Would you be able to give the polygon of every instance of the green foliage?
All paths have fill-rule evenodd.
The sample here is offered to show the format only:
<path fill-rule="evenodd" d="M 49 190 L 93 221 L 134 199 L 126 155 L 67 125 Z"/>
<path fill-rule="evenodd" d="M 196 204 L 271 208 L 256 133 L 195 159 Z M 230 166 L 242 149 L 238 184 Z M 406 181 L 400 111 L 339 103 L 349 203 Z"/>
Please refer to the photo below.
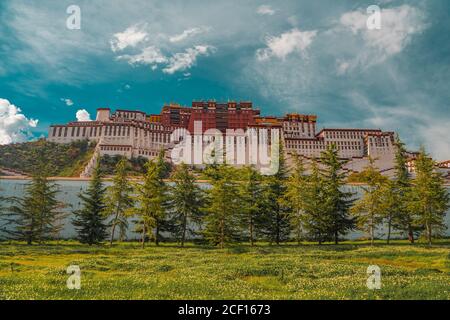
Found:
<path fill-rule="evenodd" d="M 250 241 L 251 245 L 255 244 L 258 224 L 257 222 L 260 218 L 262 205 L 262 178 L 258 172 L 253 167 L 247 166 L 237 171 L 240 179 L 239 188 L 240 209 L 239 210 L 241 226 L 246 240 Z"/>
<path fill-rule="evenodd" d="M 263 177 L 263 185 L 261 212 L 260 218 L 258 222 L 258 233 L 264 238 L 269 241 L 278 244 L 289 239 L 290 233 L 290 228 L 289 213 L 291 210 L 288 203 L 283 199 L 286 192 L 286 188 L 287 170 L 282 145 L 280 145 L 279 156 L 279 170 L 273 175 Z"/>
<path fill-rule="evenodd" d="M 351 208 L 352 212 L 356 217 L 357 225 L 359 229 L 366 232 L 370 235 L 371 243 L 373 246 L 375 235 L 375 231 L 377 227 L 381 222 L 383 218 L 383 195 L 384 191 L 383 186 L 386 182 L 386 181 L 379 171 L 374 165 L 373 159 L 370 159 L 370 165 L 364 169 L 364 175 L 366 178 L 365 182 L 367 185 L 363 187 L 364 191 L 363 197 L 355 202 L 355 205 Z"/>
<path fill-rule="evenodd" d="M 42 242 L 46 240 L 58 238 L 58 235 L 62 228 L 62 220 L 65 216 L 61 209 L 65 206 L 56 200 L 56 196 L 59 191 L 57 186 L 49 181 L 45 175 L 39 173 L 39 170 L 32 178 L 31 182 L 25 187 L 25 193 L 23 197 L 14 197 L 11 199 L 12 205 L 8 208 L 4 214 L 6 223 L 10 228 L 6 229 L 6 233 L 14 239 L 25 241 L 30 245 L 35 242 Z"/>
<path fill-rule="evenodd" d="M 115 156 L 103 155 L 100 162 L 101 168 L 102 173 L 107 176 L 114 175 L 118 164 L 123 158 L 123 156 L 117 155 Z M 145 165 L 148 160 L 140 155 L 139 157 L 135 158 L 127 159 L 127 171 L 129 175 L 143 175 L 145 172 Z"/>
<path fill-rule="evenodd" d="M 98 244 L 104 241 L 107 236 L 107 228 L 105 210 L 106 209 L 105 198 L 106 189 L 103 184 L 102 179 L 102 174 L 100 170 L 99 160 L 93 172 L 88 188 L 85 192 L 81 192 L 79 196 L 82 204 L 82 208 L 74 212 L 75 217 L 72 222 L 78 234 L 78 239 L 81 243 L 90 244 L 88 245 Z"/>
<path fill-rule="evenodd" d="M 128 163 L 126 159 L 122 158 L 116 165 L 115 174 L 113 178 L 113 184 L 107 189 L 105 214 L 112 218 L 110 222 L 111 228 L 111 234 L 110 243 L 112 244 L 115 234 L 116 227 L 119 227 L 120 233 L 119 239 L 123 240 L 125 236 L 128 227 L 127 212 L 133 205 L 133 200 L 131 194 L 133 192 L 133 188 L 127 177 L 127 167 Z"/>
<path fill-rule="evenodd" d="M 240 205 L 238 184 L 236 182 L 236 174 L 235 170 L 227 165 L 223 164 L 218 166 L 214 169 L 215 179 L 211 181 L 211 188 L 207 194 L 208 196 L 205 210 L 206 214 L 204 221 L 206 225 L 203 232 L 205 237 L 209 242 L 222 248 L 228 243 L 237 239 L 239 230 L 239 218 L 238 214 Z"/>
<path fill-rule="evenodd" d="M 414 225 L 414 218 L 412 212 L 408 208 L 410 199 L 411 179 L 407 166 L 406 150 L 404 145 L 397 134 L 395 144 L 396 148 L 395 159 L 395 172 L 394 181 L 387 192 L 391 192 L 391 195 L 387 195 L 386 204 L 389 209 L 390 206 L 390 213 L 386 211 L 388 222 L 388 244 L 390 239 L 390 232 L 391 226 L 400 231 L 407 234 L 410 241 L 414 243 L 414 233 L 418 231 L 418 227 Z"/>
<path fill-rule="evenodd" d="M 444 186 L 444 181 L 442 175 L 435 170 L 435 162 L 428 156 L 422 147 L 419 155 L 415 162 L 416 178 L 413 180 L 410 195 L 410 209 L 415 215 L 415 223 L 425 229 L 426 237 L 429 244 L 431 244 L 433 235 L 440 235 L 446 228 L 444 220 L 446 212 L 450 206 L 449 202 L 450 198 Z"/>
<path fill-rule="evenodd" d="M 311 167 L 311 173 L 308 178 L 303 207 L 304 207 L 305 216 L 303 225 L 309 240 L 319 241 L 319 244 L 327 240 L 330 228 L 330 216 L 327 214 L 330 212 L 330 208 L 327 197 L 325 182 L 321 175 L 318 165 L 317 160 L 313 159 Z"/>
<path fill-rule="evenodd" d="M 94 149 L 93 145 L 90 146 L 87 140 L 79 141 L 68 144 L 63 144 L 53 143 L 42 139 L 37 141 L 31 142 L 12 144 L 0 146 L 0 167 L 11 169 L 31 175 L 35 172 L 36 167 L 36 153 L 40 153 L 46 163 L 47 176 L 79 176 L 85 166 L 91 157 Z"/>
<path fill-rule="evenodd" d="M 306 218 L 305 214 L 308 180 L 303 160 L 304 159 L 298 156 L 294 156 L 294 166 L 291 174 L 286 183 L 287 186 L 285 195 L 283 199 L 290 205 L 291 210 L 289 214 L 290 223 L 295 235 L 298 244 L 305 237 L 304 222 Z"/>
<path fill-rule="evenodd" d="M 204 201 L 204 197 L 202 189 L 196 184 L 195 177 L 190 173 L 187 165 L 183 163 L 178 166 L 171 179 L 174 181 L 174 186 L 170 188 L 170 205 L 174 215 L 171 223 L 173 226 L 173 232 L 180 243 L 184 246 L 187 234 L 193 235 L 197 235 L 193 227 L 200 227 L 202 216 L 202 209 Z"/>
<path fill-rule="evenodd" d="M 142 234 L 142 246 L 145 246 L 146 237 L 150 236 L 158 245 L 160 240 L 160 233 L 164 227 L 164 223 L 166 218 L 168 206 L 168 187 L 162 179 L 167 175 L 167 167 L 162 159 L 163 159 L 163 155 L 156 160 L 150 160 L 146 165 L 146 173 L 144 176 L 142 185 L 141 183 L 136 184 L 136 197 L 135 201 L 139 205 L 133 209 L 132 213 L 138 217 L 137 223 L 138 227 L 137 231 Z"/>
<path fill-rule="evenodd" d="M 339 160 L 337 145 L 332 144 L 327 147 L 326 151 L 322 153 L 321 161 L 324 165 L 324 169 L 322 172 L 326 196 L 326 201 L 329 210 L 327 214 L 328 220 L 328 235 L 333 238 L 336 244 L 339 242 L 339 236 L 345 235 L 354 228 L 354 220 L 350 215 L 349 211 L 354 202 L 352 193 L 343 191 L 347 177 L 346 173 L 343 169 L 345 162 Z"/>

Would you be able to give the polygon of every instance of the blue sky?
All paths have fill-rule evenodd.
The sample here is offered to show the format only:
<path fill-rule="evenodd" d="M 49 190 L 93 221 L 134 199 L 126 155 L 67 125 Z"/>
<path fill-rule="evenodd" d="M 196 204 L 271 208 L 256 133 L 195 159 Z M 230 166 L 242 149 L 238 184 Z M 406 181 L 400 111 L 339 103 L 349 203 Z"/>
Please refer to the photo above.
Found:
<path fill-rule="evenodd" d="M 442 160 L 450 159 L 450 2 L 445 0 L 415 1 L 352 1 L 348 0 L 294 1 L 184 1 L 42 0 L 38 1 L 4 0 L 0 2 L 0 143 L 8 143 L 45 135 L 49 124 L 75 120 L 77 111 L 86 110 L 93 118 L 97 107 L 141 109 L 149 113 L 158 113 L 164 103 L 175 102 L 189 105 L 193 99 L 251 100 L 266 114 L 282 115 L 287 112 L 313 113 L 319 115 L 319 127 L 366 127 L 397 131 L 412 150 L 423 144 L 435 157 Z M 73 3 L 81 7 L 81 30 L 68 30 L 66 8 Z M 381 9 L 381 30 L 369 30 L 366 25 L 367 16 L 366 7 L 377 4 Z M 84 112 L 77 112 L 80 119 L 87 116 Z"/>

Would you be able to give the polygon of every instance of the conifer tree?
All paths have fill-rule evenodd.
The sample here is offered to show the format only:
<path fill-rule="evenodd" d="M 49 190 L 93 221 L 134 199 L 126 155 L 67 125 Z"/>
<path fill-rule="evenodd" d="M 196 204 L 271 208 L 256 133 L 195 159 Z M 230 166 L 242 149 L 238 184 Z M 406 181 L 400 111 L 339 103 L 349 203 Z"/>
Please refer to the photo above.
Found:
<path fill-rule="evenodd" d="M 300 243 L 304 235 L 304 229 L 303 225 L 305 221 L 305 204 L 307 193 L 308 181 L 308 177 L 305 170 L 303 158 L 296 155 L 293 157 L 294 165 L 291 176 L 287 180 L 286 187 L 286 193 L 284 198 L 287 203 L 289 203 L 291 210 L 289 214 L 290 216 L 290 222 L 298 244 Z"/>
<path fill-rule="evenodd" d="M 321 161 L 324 166 L 324 170 L 322 171 L 328 207 L 329 209 L 328 215 L 330 224 L 328 233 L 334 240 L 335 244 L 338 244 L 340 234 L 341 235 L 345 235 L 354 228 L 354 220 L 350 215 L 350 209 L 354 201 L 352 192 L 344 192 L 347 175 L 343 169 L 345 162 L 339 160 L 338 150 L 335 144 L 332 144 L 327 147 L 326 151 L 322 153 Z"/>
<path fill-rule="evenodd" d="M 414 243 L 414 234 L 417 230 L 417 228 L 414 224 L 413 214 L 409 209 L 409 199 L 411 184 L 411 178 L 407 166 L 406 150 L 404 144 L 397 134 L 395 142 L 396 151 L 395 154 L 395 170 L 394 183 L 392 187 L 392 190 L 395 203 L 392 219 L 392 226 L 396 229 L 407 234 L 411 243 Z"/>
<path fill-rule="evenodd" d="M 370 163 L 363 171 L 363 175 L 365 178 L 366 187 L 362 187 L 364 191 L 363 197 L 357 200 L 351 210 L 356 217 L 357 224 L 358 228 L 368 233 L 371 241 L 371 245 L 374 245 L 375 232 L 376 228 L 381 222 L 383 217 L 382 212 L 382 187 L 386 180 L 375 166 L 373 159 L 369 159 Z"/>
<path fill-rule="evenodd" d="M 239 193 L 234 170 L 227 165 L 223 164 L 218 166 L 215 172 L 215 179 L 211 181 L 211 188 L 207 193 L 207 203 L 205 207 L 206 216 L 204 220 L 206 224 L 204 231 L 204 235 L 207 240 L 223 249 L 226 243 L 236 240 L 238 237 L 238 211 L 240 207 Z"/>
<path fill-rule="evenodd" d="M 444 181 L 442 176 L 435 168 L 435 163 L 422 147 L 415 163 L 416 177 L 413 181 L 410 196 L 411 197 L 410 208 L 415 214 L 415 223 L 423 228 L 425 231 L 427 241 L 431 246 L 433 235 L 440 235 L 446 228 L 444 220 L 447 211 L 449 207 L 449 195 L 444 185 Z"/>
<path fill-rule="evenodd" d="M 0 236 L 4 230 L 4 228 L 7 224 L 7 220 L 6 205 L 7 197 L 3 195 L 4 190 L 2 188 L 0 183 L 0 221 L 2 221 L 2 224 L 0 224 Z M 1 179 L 0 182 L 1 184 Z"/>
<path fill-rule="evenodd" d="M 121 232 L 119 237 L 122 241 L 126 233 L 128 227 L 127 212 L 133 205 L 133 200 L 132 195 L 133 189 L 127 177 L 127 167 L 128 163 L 127 159 L 123 158 L 117 163 L 115 170 L 115 175 L 113 179 L 113 184 L 107 189 L 105 214 L 109 217 L 112 217 L 110 223 L 111 229 L 110 240 L 110 244 L 112 244 L 115 236 L 115 233 L 117 226 Z"/>
<path fill-rule="evenodd" d="M 148 234 L 154 241 L 156 245 L 159 245 L 160 239 L 160 235 L 166 216 L 168 205 L 168 188 L 163 179 L 166 172 L 164 162 L 162 162 L 158 160 L 151 160 L 145 165 L 146 169 L 146 172 L 143 183 L 136 185 L 136 201 L 139 205 L 132 211 L 138 218 L 138 222 L 142 236 L 142 245 L 144 248 L 146 237 Z"/>
<path fill-rule="evenodd" d="M 250 243 L 252 247 L 256 240 L 256 229 L 261 207 L 261 197 L 262 191 L 260 174 L 251 166 L 246 166 L 239 170 L 240 183 L 239 188 L 240 206 L 241 222 Z"/>
<path fill-rule="evenodd" d="M 103 183 L 99 160 L 94 168 L 90 182 L 86 191 L 80 193 L 79 197 L 81 201 L 81 208 L 75 211 L 74 212 L 74 218 L 72 222 L 78 234 L 78 239 L 81 243 L 91 245 L 103 243 L 102 242 L 108 237 L 105 210 L 106 209 L 105 198 L 106 189 Z"/>
<path fill-rule="evenodd" d="M 391 243 L 390 242 L 391 236 L 394 220 L 397 216 L 401 209 L 400 208 L 402 199 L 398 189 L 396 181 L 387 180 L 382 183 L 379 191 L 380 205 L 380 218 L 384 220 L 386 224 L 388 229 L 387 234 L 387 244 Z"/>
<path fill-rule="evenodd" d="M 320 172 L 318 165 L 317 160 L 313 158 L 311 166 L 311 173 L 307 180 L 307 186 L 305 191 L 304 206 L 305 218 L 303 224 L 309 239 L 317 241 L 320 244 L 328 239 L 331 220 L 328 214 L 330 211 L 327 199 L 325 183 Z"/>
<path fill-rule="evenodd" d="M 265 176 L 263 179 L 262 206 L 262 213 L 258 228 L 260 233 L 272 243 L 274 242 L 278 245 L 282 242 L 289 239 L 290 231 L 290 226 L 289 215 L 290 209 L 287 203 L 283 199 L 286 192 L 286 183 L 287 171 L 282 143 L 280 144 L 279 153 L 279 167 L 277 172 L 273 175 Z"/>
<path fill-rule="evenodd" d="M 183 163 L 177 167 L 172 177 L 175 186 L 171 187 L 170 200 L 170 204 L 175 216 L 174 221 L 174 225 L 175 233 L 182 246 L 184 246 L 187 234 L 195 235 L 195 231 L 190 227 L 194 224 L 200 227 L 202 215 L 202 209 L 204 200 L 203 191 L 195 182 L 195 177 L 190 173 L 187 165 Z"/>
<path fill-rule="evenodd" d="M 57 200 L 57 196 L 59 189 L 57 185 L 49 181 L 47 175 L 48 169 L 45 154 L 39 150 L 35 150 L 34 153 L 35 164 L 33 166 L 33 173 L 31 182 L 26 185 L 23 197 L 13 197 L 9 200 L 13 203 L 7 210 L 6 219 L 8 224 L 13 227 L 5 231 L 13 238 L 18 240 L 25 241 L 30 245 L 35 242 L 42 242 L 56 237 L 63 227 L 62 222 L 66 215 L 62 210 L 66 206 Z"/>

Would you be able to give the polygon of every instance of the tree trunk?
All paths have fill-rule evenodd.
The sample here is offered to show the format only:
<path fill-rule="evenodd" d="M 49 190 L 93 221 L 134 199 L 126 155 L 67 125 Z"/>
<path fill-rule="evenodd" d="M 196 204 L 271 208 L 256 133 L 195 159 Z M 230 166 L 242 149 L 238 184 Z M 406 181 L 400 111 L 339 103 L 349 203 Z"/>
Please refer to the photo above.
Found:
<path fill-rule="evenodd" d="M 250 217 L 250 223 L 249 227 L 250 239 L 251 246 L 254 246 L 253 230 L 253 219 L 254 218 Z"/>
<path fill-rule="evenodd" d="M 185 241 L 186 232 L 187 224 L 187 217 L 188 216 L 184 215 L 183 220 L 183 227 L 182 234 L 181 245 L 183 248 Z"/>
<path fill-rule="evenodd" d="M 146 247 L 145 246 L 145 240 L 146 230 L 145 223 L 143 223 L 142 230 L 142 248 Z"/>
<path fill-rule="evenodd" d="M 335 241 L 336 246 L 338 243 L 338 239 L 339 241 L 338 237 L 338 233 L 336 229 L 334 236 L 335 240 Z"/>
<path fill-rule="evenodd" d="M 115 231 L 116 226 L 116 222 L 118 218 L 119 213 L 118 210 L 117 210 L 114 218 L 112 227 L 111 234 L 110 245 L 114 244 L 113 243 Z"/>
<path fill-rule="evenodd" d="M 223 217 L 221 221 L 220 232 L 220 248 L 223 249 L 224 247 L 224 236 L 225 238 L 224 231 L 224 224 Z"/>
<path fill-rule="evenodd" d="M 280 243 L 280 220 L 279 215 L 277 212 L 276 223 L 276 244 L 279 245 Z"/>
<path fill-rule="evenodd" d="M 159 246 L 159 221 L 156 222 L 155 235 L 155 245 L 158 246 Z"/>
<path fill-rule="evenodd" d="M 391 230 L 392 220 L 393 219 L 389 218 L 388 223 L 388 231 L 387 240 L 387 244 L 390 244 Z"/>
<path fill-rule="evenodd" d="M 374 244 L 374 229 L 373 224 L 371 224 L 370 229 L 371 245 L 372 247 Z"/>
<path fill-rule="evenodd" d="M 408 224 L 408 238 L 410 242 L 410 243 L 414 244 L 414 234 L 412 230 L 412 228 L 410 224 Z"/>
<path fill-rule="evenodd" d="M 428 245 L 431 245 L 432 243 L 432 233 L 431 226 L 428 221 L 426 224 L 426 228 L 427 234 Z"/>

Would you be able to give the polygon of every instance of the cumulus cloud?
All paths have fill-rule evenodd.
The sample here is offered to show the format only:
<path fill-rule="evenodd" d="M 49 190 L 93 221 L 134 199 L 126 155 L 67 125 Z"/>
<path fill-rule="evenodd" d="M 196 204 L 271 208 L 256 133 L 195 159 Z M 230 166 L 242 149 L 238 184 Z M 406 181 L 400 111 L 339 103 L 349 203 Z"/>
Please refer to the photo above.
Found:
<path fill-rule="evenodd" d="M 266 43 L 267 47 L 262 49 L 257 49 L 257 59 L 260 61 L 266 60 L 272 57 L 276 57 L 281 59 L 285 59 L 289 54 L 294 53 L 299 53 L 304 54 L 306 50 L 311 44 L 313 40 L 317 33 L 317 31 L 302 31 L 296 28 L 284 33 L 277 37 L 271 36 L 266 39 Z"/>
<path fill-rule="evenodd" d="M 129 47 L 136 47 L 140 43 L 144 41 L 148 37 L 148 33 L 145 29 L 147 25 L 145 24 L 138 24 L 131 26 L 124 31 L 114 34 L 113 38 L 110 42 L 111 48 L 113 52 L 121 51 Z"/>
<path fill-rule="evenodd" d="M 62 101 L 68 106 L 73 106 L 74 104 L 74 103 L 71 99 L 67 98 L 61 98 L 61 102 Z"/>
<path fill-rule="evenodd" d="M 21 113 L 21 109 L 10 103 L 8 100 L 0 98 L 0 145 L 5 144 L 28 141 L 32 136 L 30 129 L 37 126 L 38 120 L 28 119 L 25 115 Z"/>
<path fill-rule="evenodd" d="M 92 121 L 90 117 L 90 115 L 85 109 L 81 109 L 76 112 L 76 115 L 77 121 L 81 122 L 82 121 Z"/>
<path fill-rule="evenodd" d="M 216 49 L 212 46 L 204 45 L 198 45 L 194 47 L 186 49 L 184 53 L 177 53 L 172 56 L 169 60 L 168 65 L 163 69 L 163 73 L 172 74 L 178 71 L 184 71 L 192 67 L 196 63 L 198 56 L 207 56 Z"/>
<path fill-rule="evenodd" d="M 134 47 L 134 54 L 123 54 L 116 57 L 117 60 L 123 60 L 134 66 L 139 65 L 150 65 L 153 71 L 157 70 L 160 64 L 163 67 L 162 72 L 168 74 L 172 74 L 180 71 L 184 71 L 194 66 L 199 55 L 207 56 L 216 49 L 212 46 L 208 45 L 196 45 L 188 48 L 181 52 L 177 44 L 184 41 L 194 36 L 208 31 L 210 27 L 196 27 L 184 30 L 182 33 L 170 37 L 163 33 L 159 33 L 156 38 L 151 37 L 137 25 L 135 25 L 122 32 L 115 34 L 113 40 L 111 40 L 111 48 L 113 52 L 121 51 L 129 47 Z"/>
<path fill-rule="evenodd" d="M 187 29 L 185 30 L 180 34 L 173 36 L 169 38 L 169 41 L 173 43 L 180 42 L 188 38 L 196 35 L 201 34 L 207 31 L 209 29 L 205 27 L 195 27 L 193 28 Z"/>
<path fill-rule="evenodd" d="M 346 28 L 351 30 L 353 34 L 361 36 L 366 47 L 360 50 L 358 55 L 354 60 L 347 62 L 349 65 L 345 71 L 350 70 L 357 66 L 366 66 L 381 63 L 391 56 L 395 55 L 401 52 L 412 40 L 413 35 L 421 32 L 428 26 L 425 22 L 425 15 L 417 8 L 407 5 L 403 5 L 398 7 L 383 9 L 381 11 L 381 29 L 368 30 L 367 25 L 368 14 L 362 9 L 345 13 L 340 18 L 340 24 Z"/>
<path fill-rule="evenodd" d="M 258 7 L 257 12 L 258 14 L 263 15 L 273 15 L 275 14 L 275 10 L 269 5 L 262 5 Z"/>
<path fill-rule="evenodd" d="M 158 64 L 165 63 L 169 60 L 161 53 L 160 49 L 154 46 L 150 46 L 143 49 L 139 54 L 131 55 L 122 55 L 117 57 L 117 59 L 122 60 L 126 60 L 129 64 L 133 65 L 142 64 Z"/>

